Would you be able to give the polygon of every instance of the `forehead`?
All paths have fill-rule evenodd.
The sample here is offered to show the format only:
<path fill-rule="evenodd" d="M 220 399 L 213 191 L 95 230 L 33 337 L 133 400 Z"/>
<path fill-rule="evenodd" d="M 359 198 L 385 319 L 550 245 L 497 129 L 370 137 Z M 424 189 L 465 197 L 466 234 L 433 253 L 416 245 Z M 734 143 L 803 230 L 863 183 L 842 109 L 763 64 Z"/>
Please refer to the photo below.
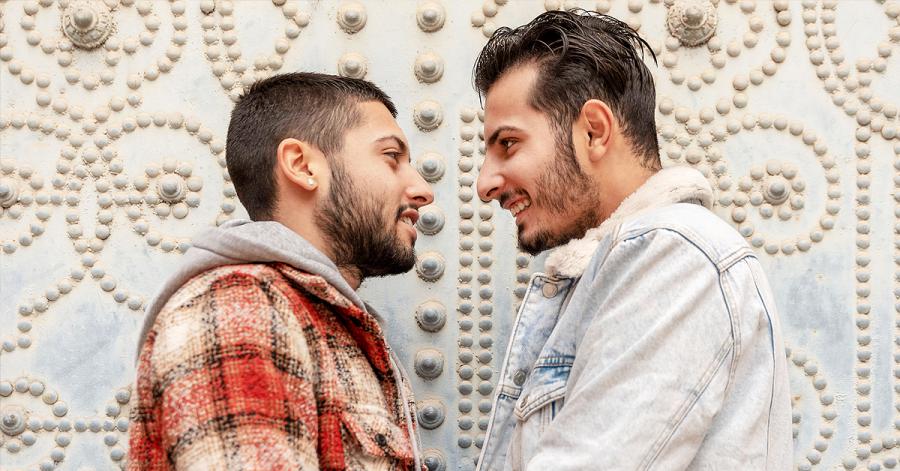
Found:
<path fill-rule="evenodd" d="M 370 135 L 376 139 L 390 134 L 399 136 L 406 144 L 406 138 L 403 132 L 390 112 L 381 102 L 375 101 L 368 101 L 357 104 L 360 115 L 360 123 L 348 132 L 350 133 L 367 136 Z"/>
<path fill-rule="evenodd" d="M 537 120 L 543 120 L 543 113 L 533 107 L 530 103 L 531 93 L 538 76 L 538 68 L 532 63 L 515 67 L 503 73 L 497 81 L 492 85 L 485 98 L 485 134 L 489 135 L 494 129 L 500 126 L 513 126 L 523 128 L 527 128 L 529 124 L 533 125 Z"/>

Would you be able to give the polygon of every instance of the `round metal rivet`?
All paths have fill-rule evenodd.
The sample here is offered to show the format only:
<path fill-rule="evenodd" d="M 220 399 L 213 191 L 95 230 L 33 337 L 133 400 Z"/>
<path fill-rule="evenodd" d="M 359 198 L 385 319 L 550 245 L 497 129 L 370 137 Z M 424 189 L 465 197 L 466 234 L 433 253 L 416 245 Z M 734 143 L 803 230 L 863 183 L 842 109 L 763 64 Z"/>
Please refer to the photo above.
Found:
<path fill-rule="evenodd" d="M 429 301 L 420 305 L 416 311 L 416 319 L 420 327 L 424 330 L 431 332 L 437 332 L 445 325 L 446 319 L 445 309 L 443 305 L 436 301 Z"/>
<path fill-rule="evenodd" d="M 416 373 L 421 377 L 425 379 L 435 379 L 442 373 L 443 369 L 444 361 L 442 353 L 438 350 L 429 348 L 421 350 L 417 352 L 414 363 Z"/>

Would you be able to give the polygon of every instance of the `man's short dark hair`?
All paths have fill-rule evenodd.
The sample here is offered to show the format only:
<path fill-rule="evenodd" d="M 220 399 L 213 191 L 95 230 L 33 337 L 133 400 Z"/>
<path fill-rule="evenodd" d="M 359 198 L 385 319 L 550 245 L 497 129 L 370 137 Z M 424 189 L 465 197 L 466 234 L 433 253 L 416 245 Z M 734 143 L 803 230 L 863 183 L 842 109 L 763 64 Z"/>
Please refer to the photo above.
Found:
<path fill-rule="evenodd" d="M 529 23 L 514 29 L 503 27 L 496 30 L 477 58 L 474 71 L 475 86 L 481 95 L 486 95 L 494 83 L 507 71 L 517 66 L 532 63 L 538 66 L 538 77 L 531 92 L 531 106 L 548 115 L 555 128 L 557 144 L 562 148 L 573 150 L 571 127 L 585 102 L 591 99 L 600 99 L 608 105 L 623 128 L 623 133 L 645 167 L 658 169 L 660 165 L 655 118 L 655 90 L 652 75 L 642 60 L 645 48 L 656 59 L 649 45 L 633 30 L 623 22 L 607 15 L 576 9 L 569 11 L 552 11 L 541 14 Z"/>
<path fill-rule="evenodd" d="M 375 85 L 365 80 L 315 73 L 286 73 L 272 76 L 254 83 L 239 99 L 232 111 L 227 135 L 226 152 L 227 168 L 239 199 L 253 220 L 268 220 L 272 218 L 276 205 L 277 188 L 275 178 L 276 153 L 280 142 L 287 138 L 294 138 L 313 145 L 329 157 L 342 151 L 346 131 L 360 124 L 362 117 L 357 104 L 369 101 L 380 101 L 396 117 L 396 107 L 387 95 Z"/>

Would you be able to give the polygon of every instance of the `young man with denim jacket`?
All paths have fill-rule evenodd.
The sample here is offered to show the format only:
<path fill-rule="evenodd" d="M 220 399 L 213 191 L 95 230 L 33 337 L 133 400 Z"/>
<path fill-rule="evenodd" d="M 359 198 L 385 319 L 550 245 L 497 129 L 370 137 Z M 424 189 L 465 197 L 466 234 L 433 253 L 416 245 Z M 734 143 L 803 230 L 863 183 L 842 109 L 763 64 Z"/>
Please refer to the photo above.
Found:
<path fill-rule="evenodd" d="M 485 99 L 486 154 L 477 185 L 482 200 L 495 199 L 515 217 L 520 247 L 534 254 L 550 248 L 544 272 L 533 275 L 513 328 L 479 464 L 479 470 L 608 470 L 655 469 L 788 470 L 792 459 L 791 409 L 784 351 L 774 299 L 756 256 L 740 235 L 710 211 L 714 195 L 703 174 L 686 166 L 661 169 L 654 117 L 655 97 L 653 79 L 642 58 L 647 45 L 630 27 L 612 17 L 580 11 L 544 13 L 522 28 L 499 28 L 482 51 L 475 66 L 475 84 Z"/>

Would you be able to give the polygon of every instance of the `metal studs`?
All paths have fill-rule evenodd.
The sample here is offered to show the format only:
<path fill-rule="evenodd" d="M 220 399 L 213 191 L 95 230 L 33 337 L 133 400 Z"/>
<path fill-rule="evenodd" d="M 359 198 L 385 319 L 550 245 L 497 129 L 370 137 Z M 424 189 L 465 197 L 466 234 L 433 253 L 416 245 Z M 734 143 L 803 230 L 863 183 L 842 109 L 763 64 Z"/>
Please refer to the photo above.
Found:
<path fill-rule="evenodd" d="M 9 208 L 18 202 L 19 189 L 17 184 L 14 180 L 5 178 L 6 179 L 0 179 L 0 207 Z"/>
<path fill-rule="evenodd" d="M 443 117 L 441 107 L 437 102 L 431 100 L 427 100 L 418 104 L 414 110 L 414 121 L 417 127 L 423 131 L 431 131 L 435 129 L 441 124 Z"/>
<path fill-rule="evenodd" d="M 790 187 L 783 178 L 774 178 L 768 182 L 768 183 L 765 187 L 764 197 L 771 205 L 778 205 L 784 203 L 790 197 Z"/>
<path fill-rule="evenodd" d="M 423 452 L 423 463 L 428 471 L 446 471 L 446 460 L 441 452 L 435 449 L 428 449 Z"/>
<path fill-rule="evenodd" d="M 0 412 L 0 431 L 9 436 L 15 436 L 20 434 L 25 430 L 26 426 L 25 413 L 21 408 L 14 406 L 6 406 Z"/>
<path fill-rule="evenodd" d="M 116 25 L 109 9 L 104 2 L 90 2 L 82 0 L 73 2 L 63 11 L 61 20 L 63 33 L 75 46 L 84 49 L 94 49 L 104 44 L 115 29 Z"/>
<path fill-rule="evenodd" d="M 422 255 L 416 263 L 416 269 L 419 276 L 426 281 L 435 281 L 440 278 L 443 274 L 445 266 L 445 261 L 442 255 L 438 252 L 430 251 Z"/>
<path fill-rule="evenodd" d="M 419 218 L 416 225 L 423 234 L 430 235 L 438 234 L 444 225 L 444 215 L 438 206 L 432 204 L 419 208 Z"/>
<path fill-rule="evenodd" d="M 361 79 L 365 77 L 367 72 L 367 62 L 364 56 L 358 53 L 352 52 L 344 54 L 339 60 L 338 65 L 338 74 L 345 77 Z"/>
<path fill-rule="evenodd" d="M 415 74 L 418 80 L 424 83 L 433 83 L 438 81 L 442 77 L 444 70 L 444 63 L 441 57 L 431 52 L 427 52 L 419 55 L 416 59 L 414 67 Z"/>
<path fill-rule="evenodd" d="M 443 328 L 446 322 L 446 315 L 444 306 L 439 301 L 428 301 L 418 306 L 416 310 L 416 320 L 419 326 L 424 330 L 430 332 L 436 332 Z"/>
<path fill-rule="evenodd" d="M 416 14 L 417 23 L 420 29 L 425 32 L 434 32 L 441 29 L 445 22 L 446 13 L 442 5 L 433 1 L 429 1 L 420 5 Z"/>
<path fill-rule="evenodd" d="M 160 178 L 157 187 L 157 194 L 165 201 L 171 203 L 176 203 L 182 200 L 186 193 L 186 188 L 184 179 L 174 174 L 166 174 Z"/>
<path fill-rule="evenodd" d="M 691 47 L 702 45 L 714 34 L 717 24 L 716 6 L 710 0 L 677 0 L 670 5 L 667 14 L 667 26 L 671 34 L 679 40 L 684 46 Z"/>
<path fill-rule="evenodd" d="M 353 34 L 359 31 L 365 26 L 367 19 L 367 14 L 363 5 L 356 2 L 347 2 L 340 6 L 337 13 L 337 20 L 338 24 L 343 30 L 349 34 Z"/>
<path fill-rule="evenodd" d="M 441 352 L 435 349 L 428 348 L 421 350 L 416 353 L 414 365 L 416 373 L 421 377 L 429 380 L 437 378 L 443 371 L 444 360 Z"/>
<path fill-rule="evenodd" d="M 416 163 L 417 169 L 425 180 L 433 183 L 439 181 L 445 173 L 445 164 L 442 156 L 433 152 L 428 152 L 418 159 Z"/>
<path fill-rule="evenodd" d="M 424 429 L 432 430 L 438 427 L 444 422 L 445 416 L 445 410 L 444 406 L 440 401 L 434 400 L 427 400 L 422 402 L 418 408 L 418 422 Z"/>

